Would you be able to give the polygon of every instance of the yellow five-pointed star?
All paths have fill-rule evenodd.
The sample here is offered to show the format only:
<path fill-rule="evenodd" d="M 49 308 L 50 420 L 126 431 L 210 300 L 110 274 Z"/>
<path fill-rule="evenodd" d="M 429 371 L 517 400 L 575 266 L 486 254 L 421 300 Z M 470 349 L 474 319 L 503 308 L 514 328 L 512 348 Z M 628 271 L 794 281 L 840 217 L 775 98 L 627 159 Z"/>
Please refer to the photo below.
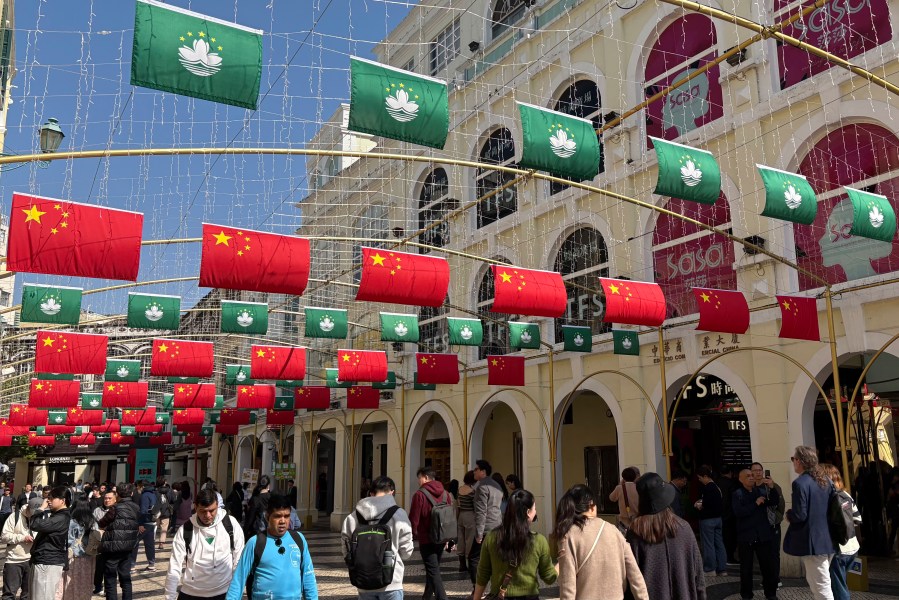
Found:
<path fill-rule="evenodd" d="M 492 359 L 492 364 L 493 366 L 497 366 L 499 363 L 497 359 Z"/>
<path fill-rule="evenodd" d="M 344 354 L 343 357 L 343 361 L 346 362 L 350 361 L 350 355 L 348 354 Z"/>
<path fill-rule="evenodd" d="M 709 301 L 710 303 L 710 296 L 704 292 L 700 295 L 700 296 L 704 302 L 708 303 Z"/>
<path fill-rule="evenodd" d="M 55 339 L 51 337 L 47 337 L 43 339 L 44 346 L 47 347 L 47 346 L 52 347 L 52 345 L 55 341 Z"/>
<path fill-rule="evenodd" d="M 185 388 L 182 386 L 183 387 L 179 387 L 178 390 L 179 393 L 183 393 L 185 392 Z"/>
<path fill-rule="evenodd" d="M 218 234 L 213 234 L 216 239 L 216 245 L 224 245 L 229 246 L 228 241 L 233 238 L 227 235 L 222 231 Z"/>
<path fill-rule="evenodd" d="M 503 283 L 507 282 L 511 283 L 511 275 L 505 272 L 504 272 L 500 274 Z"/>
<path fill-rule="evenodd" d="M 36 206 L 37 205 L 32 205 L 30 209 L 26 210 L 22 208 L 22 211 L 27 217 L 25 222 L 34 221 L 41 224 L 40 217 L 47 213 L 44 211 L 39 211 Z"/>
<path fill-rule="evenodd" d="M 167 345 L 163 343 L 158 348 L 160 352 L 167 352 L 168 348 L 168 346 Z"/>
<path fill-rule="evenodd" d="M 371 257 L 373 261 L 373 265 L 378 265 L 385 266 L 384 261 L 385 257 L 381 256 L 378 252 L 375 255 Z"/>
<path fill-rule="evenodd" d="M 35 388 L 38 390 L 42 390 L 43 388 L 43 384 L 41 383 L 39 383 L 35 385 Z"/>
<path fill-rule="evenodd" d="M 428 359 L 426 356 L 422 356 L 424 357 L 421 357 L 421 364 L 426 364 L 428 363 Z"/>
<path fill-rule="evenodd" d="M 789 311 L 790 309 L 790 305 L 789 301 L 784 301 L 783 304 L 784 309 Z"/>
<path fill-rule="evenodd" d="M 111 384 L 107 387 L 108 391 L 113 391 L 115 390 L 115 386 Z"/>
<path fill-rule="evenodd" d="M 610 283 L 609 288 L 612 294 L 620 294 L 619 290 L 619 286 L 613 285 L 615 284 L 611 284 Z"/>
<path fill-rule="evenodd" d="M 260 349 L 259 351 L 258 349 L 256 353 L 258 358 L 259 356 L 260 358 L 265 357 L 265 351 Z"/>

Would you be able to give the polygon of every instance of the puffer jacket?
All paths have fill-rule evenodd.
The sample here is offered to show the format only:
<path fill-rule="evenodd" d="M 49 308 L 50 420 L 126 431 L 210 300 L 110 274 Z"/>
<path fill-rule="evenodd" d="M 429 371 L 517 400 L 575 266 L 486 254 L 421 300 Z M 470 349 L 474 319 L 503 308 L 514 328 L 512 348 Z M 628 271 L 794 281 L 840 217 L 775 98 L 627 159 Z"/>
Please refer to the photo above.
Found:
<path fill-rule="evenodd" d="M 68 539 L 69 525 L 71 518 L 68 509 L 62 509 L 54 512 L 49 510 L 35 512 L 30 522 L 30 529 L 37 534 L 31 549 L 31 564 L 42 565 L 66 565 L 68 558 Z"/>
<path fill-rule="evenodd" d="M 110 508 L 98 525 L 104 532 L 101 543 L 101 553 L 116 553 L 129 552 L 137 545 L 139 524 L 138 519 L 138 507 L 131 499 L 127 498 L 121 500 Z"/>

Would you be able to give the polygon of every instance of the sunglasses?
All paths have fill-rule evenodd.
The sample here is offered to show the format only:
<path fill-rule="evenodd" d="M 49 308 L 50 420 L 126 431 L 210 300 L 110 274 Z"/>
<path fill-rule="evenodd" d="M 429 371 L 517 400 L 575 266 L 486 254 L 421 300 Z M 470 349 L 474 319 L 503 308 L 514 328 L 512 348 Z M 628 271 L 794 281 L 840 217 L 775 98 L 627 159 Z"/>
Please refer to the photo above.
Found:
<path fill-rule="evenodd" d="M 286 549 L 282 544 L 282 539 L 280 538 L 276 538 L 275 540 L 275 544 L 277 548 L 278 553 L 281 555 L 285 554 L 286 550 Z"/>

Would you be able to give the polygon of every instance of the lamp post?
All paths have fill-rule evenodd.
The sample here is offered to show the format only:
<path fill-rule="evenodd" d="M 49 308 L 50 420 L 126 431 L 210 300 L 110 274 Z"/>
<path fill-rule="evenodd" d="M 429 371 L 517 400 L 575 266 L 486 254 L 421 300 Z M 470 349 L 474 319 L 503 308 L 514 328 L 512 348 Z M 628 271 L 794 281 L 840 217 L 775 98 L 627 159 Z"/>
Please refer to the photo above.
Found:
<path fill-rule="evenodd" d="M 39 139 L 40 149 L 42 153 L 52 153 L 56 152 L 65 136 L 60 127 L 56 118 L 49 118 L 47 122 L 39 129 Z"/>

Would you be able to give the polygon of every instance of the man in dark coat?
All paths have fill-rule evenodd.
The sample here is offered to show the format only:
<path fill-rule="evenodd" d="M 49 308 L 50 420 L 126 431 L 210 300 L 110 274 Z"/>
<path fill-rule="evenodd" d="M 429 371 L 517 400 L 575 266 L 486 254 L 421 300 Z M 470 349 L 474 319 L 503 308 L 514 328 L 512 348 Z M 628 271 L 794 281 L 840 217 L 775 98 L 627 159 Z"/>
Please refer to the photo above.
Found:
<path fill-rule="evenodd" d="M 431 467 L 423 467 L 416 472 L 420 486 L 413 496 L 409 516 L 412 528 L 413 538 L 419 542 L 419 548 L 424 565 L 426 578 L 425 583 L 424 597 L 429 598 L 433 597 L 437 600 L 448 600 L 440 570 L 440 560 L 445 546 L 438 540 L 430 540 L 431 516 L 432 505 L 425 493 L 437 502 L 447 501 L 452 505 L 452 498 L 444 489 L 443 484 L 436 480 L 436 472 Z"/>
<path fill-rule="evenodd" d="M 116 578 L 122 591 L 122 600 L 132 600 L 131 559 L 131 552 L 137 544 L 139 534 L 138 507 L 133 501 L 134 485 L 125 483 L 117 491 L 118 501 L 111 506 L 98 525 L 104 532 L 101 543 L 101 555 L 105 566 L 104 577 L 105 600 L 118 600 L 116 584 Z"/>
<path fill-rule="evenodd" d="M 65 487 L 59 486 L 51 489 L 41 508 L 35 512 L 30 522 L 31 531 L 37 534 L 32 545 L 30 562 L 32 566 L 30 600 L 54 600 L 57 587 L 68 559 L 68 536 L 70 517 L 67 500 L 69 493 Z"/>
<path fill-rule="evenodd" d="M 761 488 L 756 486 L 751 470 L 745 468 L 739 472 L 740 488 L 732 494 L 732 505 L 737 533 L 737 539 L 740 561 L 740 593 L 742 598 L 748 600 L 753 597 L 753 552 L 757 558 L 762 576 L 764 593 L 767 599 L 775 599 L 777 592 L 777 571 L 773 547 L 774 541 L 774 532 L 768 519 L 768 508 L 777 506 L 779 495 L 776 489 L 772 489 L 763 495 Z"/>

